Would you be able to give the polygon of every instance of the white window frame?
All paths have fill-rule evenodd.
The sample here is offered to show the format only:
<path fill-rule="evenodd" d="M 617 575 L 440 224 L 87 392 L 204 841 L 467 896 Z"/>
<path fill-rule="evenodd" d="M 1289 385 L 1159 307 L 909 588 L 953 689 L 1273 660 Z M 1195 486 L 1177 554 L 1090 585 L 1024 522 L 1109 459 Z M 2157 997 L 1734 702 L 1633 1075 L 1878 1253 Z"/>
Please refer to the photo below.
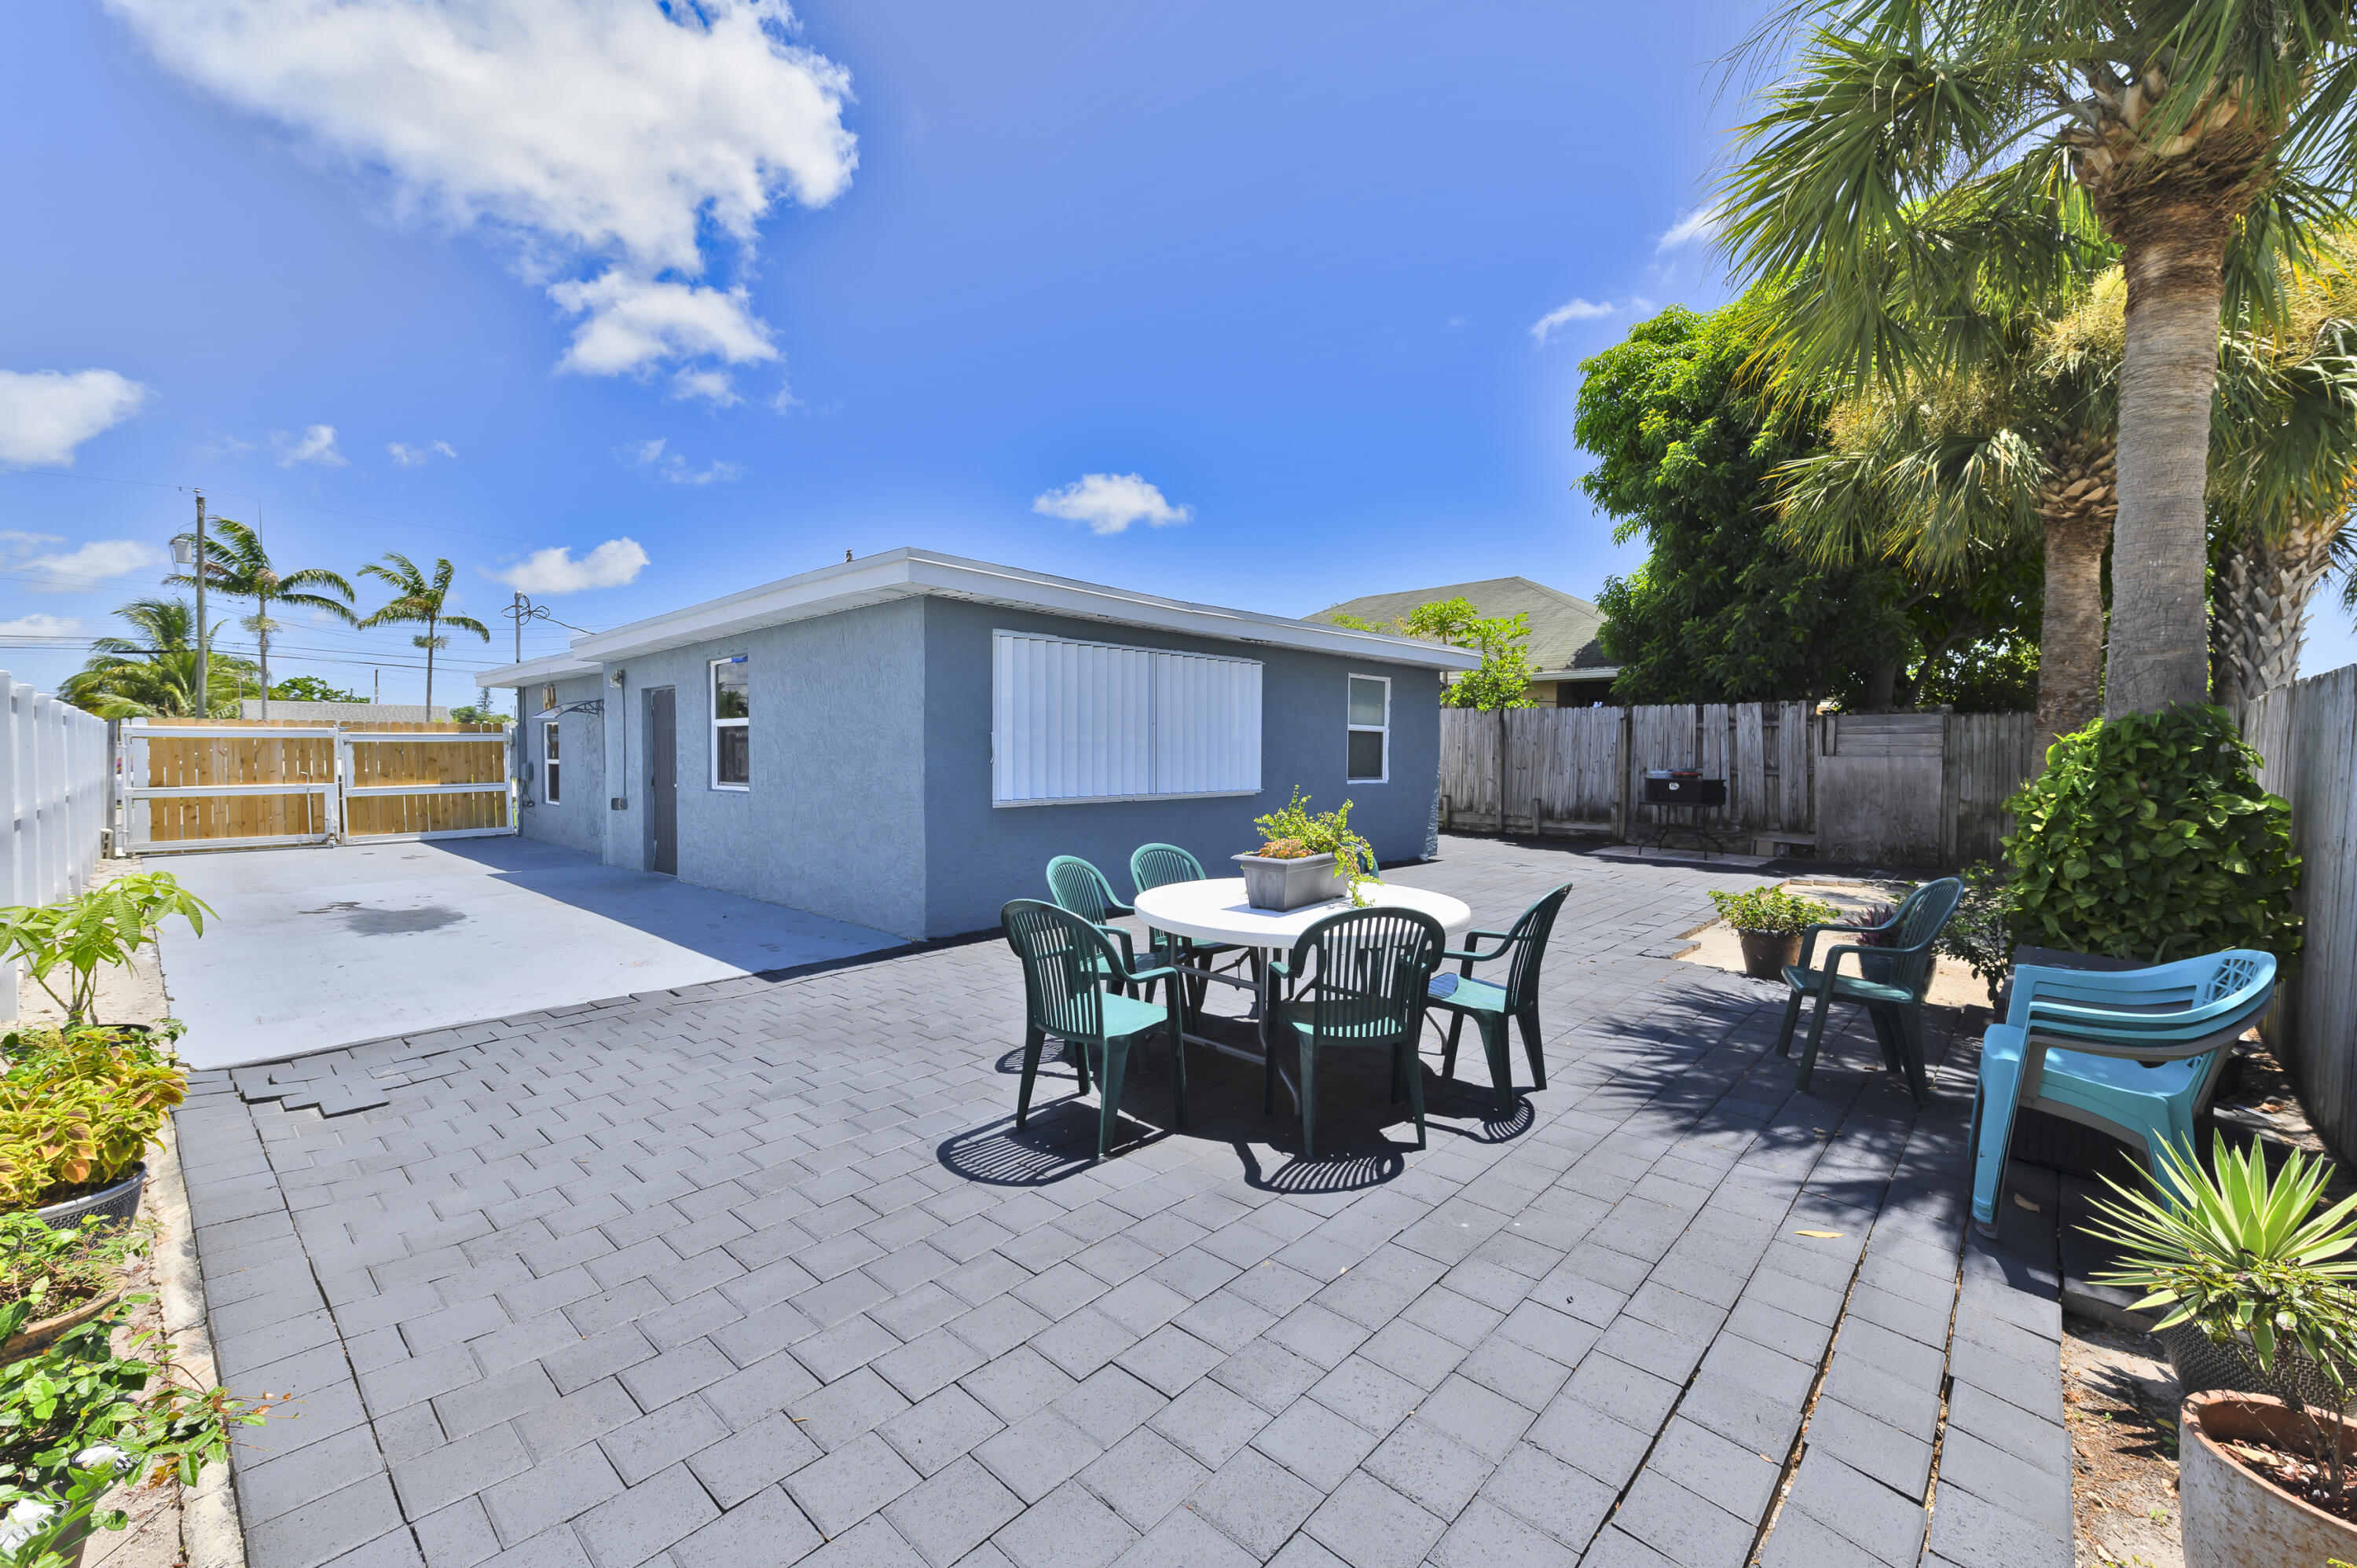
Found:
<path fill-rule="evenodd" d="M 1392 702 L 1392 679 L 1386 676 L 1351 672 L 1346 677 L 1345 698 L 1346 736 L 1345 757 L 1345 781 L 1351 784 L 1388 783 L 1391 757 L 1389 743 L 1390 715 Z M 1381 682 L 1384 691 L 1383 723 L 1380 725 L 1369 725 L 1351 722 L 1351 690 L 1349 682 L 1357 681 Z M 1376 733 L 1382 736 L 1383 770 L 1380 775 L 1362 778 L 1351 776 L 1348 735 L 1356 733 Z"/>
<path fill-rule="evenodd" d="M 560 803 L 559 770 L 562 764 L 559 724 L 554 720 L 543 721 L 542 781 L 544 803 L 553 805 Z"/>
<path fill-rule="evenodd" d="M 1255 797 L 1263 792 L 1261 748 L 1263 730 L 1262 682 L 1265 668 L 1257 660 L 998 628 L 994 631 L 992 714 L 992 806 L 999 809 L 1134 801 Z M 1103 792 L 1046 795 L 1024 793 L 1017 785 L 1028 751 L 1010 727 L 1014 703 L 1033 706 L 1043 694 L 1017 688 L 1017 666 L 1010 660 L 1014 649 L 1026 644 L 1119 655 L 1116 669 L 1092 671 L 1127 687 L 1123 750 L 1130 754 L 1110 770 L 1136 788 Z M 1237 750 L 1229 755 L 1240 779 L 1235 787 L 1194 789 L 1166 788 L 1172 773 L 1182 779 L 1191 770 L 1163 750 L 1183 729 L 1165 726 L 1166 678 L 1211 666 L 1223 667 L 1244 684 L 1235 692 L 1240 725 L 1233 736 Z M 1240 781 L 1248 773 L 1249 788 Z"/>
<path fill-rule="evenodd" d="M 709 725 L 707 779 L 711 789 L 732 792 L 750 792 L 749 725 L 749 659 L 748 655 L 735 655 L 708 660 L 706 692 Z M 722 718 L 717 712 L 718 672 L 721 667 L 729 664 L 747 665 L 748 717 L 744 718 Z M 747 731 L 747 765 L 748 780 L 742 783 L 721 781 L 718 770 L 720 732 L 725 728 L 737 728 Z"/>

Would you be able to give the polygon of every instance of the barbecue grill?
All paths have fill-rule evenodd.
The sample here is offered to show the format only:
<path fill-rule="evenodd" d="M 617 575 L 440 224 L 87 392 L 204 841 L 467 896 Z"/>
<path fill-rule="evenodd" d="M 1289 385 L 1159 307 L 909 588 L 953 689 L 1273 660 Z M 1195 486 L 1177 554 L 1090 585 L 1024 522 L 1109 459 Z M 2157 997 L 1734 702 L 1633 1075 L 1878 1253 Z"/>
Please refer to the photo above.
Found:
<path fill-rule="evenodd" d="M 1648 769 L 1642 781 L 1641 804 L 1662 808 L 1651 841 L 1639 840 L 1640 847 L 1661 846 L 1674 825 L 1670 820 L 1672 811 L 1684 810 L 1690 814 L 1682 830 L 1693 833 L 1706 854 L 1714 850 L 1724 851 L 1727 847 L 1719 835 L 1700 820 L 1703 811 L 1727 805 L 1727 781 L 1722 778 L 1705 778 L 1695 769 Z"/>

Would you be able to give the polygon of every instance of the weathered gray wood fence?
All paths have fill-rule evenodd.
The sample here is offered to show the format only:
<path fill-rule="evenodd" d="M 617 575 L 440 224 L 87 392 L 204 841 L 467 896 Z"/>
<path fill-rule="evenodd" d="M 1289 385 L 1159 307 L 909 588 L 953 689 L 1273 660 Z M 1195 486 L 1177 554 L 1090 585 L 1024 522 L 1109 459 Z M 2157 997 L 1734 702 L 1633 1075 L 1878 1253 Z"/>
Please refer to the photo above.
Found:
<path fill-rule="evenodd" d="M 2304 948 L 2298 972 L 2280 990 L 2266 1029 L 2271 1045 L 2300 1087 L 2302 1101 L 2319 1133 L 2344 1161 L 2357 1155 L 2357 666 L 2349 666 L 2269 693 L 2252 703 L 2242 714 L 2244 737 L 2263 757 L 2260 782 L 2291 803 L 2293 845 L 2303 862 L 2297 902 L 2304 920 Z"/>
<path fill-rule="evenodd" d="M 1816 715 L 1803 703 L 1565 709 L 1534 708 L 1488 713 L 1447 708 L 1442 714 L 1440 785 L 1447 826 L 1541 833 L 1602 833 L 1620 840 L 1649 835 L 1664 811 L 1642 804 L 1642 776 L 1650 768 L 1691 768 L 1728 781 L 1727 805 L 1698 812 L 1703 825 L 1731 838 L 1814 848 L 1822 858 L 1915 866 L 1960 865 L 1996 858 L 2008 822 L 2001 805 L 2034 770 L 2029 714 Z"/>

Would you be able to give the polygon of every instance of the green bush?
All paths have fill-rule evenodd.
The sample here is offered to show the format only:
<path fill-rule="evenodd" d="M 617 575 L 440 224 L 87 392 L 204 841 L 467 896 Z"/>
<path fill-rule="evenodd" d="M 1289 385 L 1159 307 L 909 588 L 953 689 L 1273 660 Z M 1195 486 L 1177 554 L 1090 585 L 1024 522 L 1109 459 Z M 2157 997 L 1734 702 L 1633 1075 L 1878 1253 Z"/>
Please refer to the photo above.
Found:
<path fill-rule="evenodd" d="M 2210 706 L 2101 721 L 2055 743 L 2044 773 L 2007 803 L 2018 826 L 2004 842 L 2014 869 L 2010 926 L 2015 940 L 2037 945 L 2155 962 L 2232 948 L 2259 948 L 2289 959 L 2299 948 L 2299 924 L 2290 904 L 2300 865 L 2290 845 L 2288 804 L 2256 784 L 2257 755 L 2242 741 L 2225 710 Z"/>

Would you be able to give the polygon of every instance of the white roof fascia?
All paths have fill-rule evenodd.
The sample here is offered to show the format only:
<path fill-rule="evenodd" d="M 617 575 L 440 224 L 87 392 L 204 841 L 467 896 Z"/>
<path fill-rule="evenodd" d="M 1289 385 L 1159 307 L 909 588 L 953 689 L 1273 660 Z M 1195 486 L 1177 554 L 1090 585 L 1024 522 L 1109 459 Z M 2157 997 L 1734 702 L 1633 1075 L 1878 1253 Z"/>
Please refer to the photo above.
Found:
<path fill-rule="evenodd" d="M 574 659 L 608 664 L 632 656 L 725 639 L 753 629 L 912 596 L 939 596 L 1203 637 L 1456 671 L 1479 668 L 1479 654 L 1439 644 L 1247 611 L 1198 604 L 925 551 L 903 547 L 862 560 L 839 564 L 574 640 Z"/>
<path fill-rule="evenodd" d="M 476 672 L 474 679 L 480 689 L 516 687 L 599 674 L 600 665 L 568 653 L 550 656 Z"/>

